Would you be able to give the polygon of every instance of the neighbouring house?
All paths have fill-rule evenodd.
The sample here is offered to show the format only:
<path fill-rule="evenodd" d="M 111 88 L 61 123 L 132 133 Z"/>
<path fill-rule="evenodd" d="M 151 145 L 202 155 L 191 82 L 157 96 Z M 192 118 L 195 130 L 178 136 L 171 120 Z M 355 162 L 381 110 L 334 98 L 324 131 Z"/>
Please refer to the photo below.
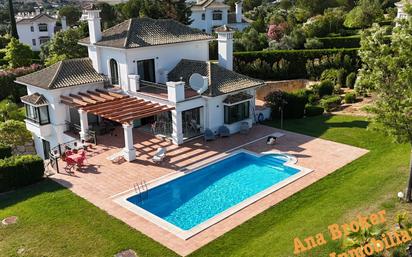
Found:
<path fill-rule="evenodd" d="M 406 4 L 412 4 L 412 0 L 402 0 L 402 1 L 395 3 L 395 5 L 397 9 L 397 16 L 396 18 L 400 19 L 404 19 L 408 17 L 408 15 L 405 10 Z"/>
<path fill-rule="evenodd" d="M 102 124 L 109 122 L 115 126 L 123 126 L 125 145 L 123 153 L 126 160 L 131 161 L 136 158 L 136 152 L 133 146 L 133 133 L 140 130 L 149 133 L 171 139 L 177 145 L 202 135 L 206 128 L 216 133 L 221 125 L 225 125 L 233 134 L 246 124 L 251 128 L 255 118 L 255 94 L 258 87 L 264 85 L 263 81 L 247 77 L 232 71 L 233 45 L 233 29 L 226 26 L 216 29 L 218 36 L 219 61 L 215 63 L 209 61 L 209 41 L 216 40 L 212 36 L 169 19 L 136 18 L 127 20 L 102 32 L 100 23 L 99 10 L 87 10 L 90 37 L 81 40 L 79 44 L 86 46 L 89 54 L 88 58 L 61 61 L 49 67 L 22 77 L 17 78 L 16 82 L 26 86 L 29 95 L 22 97 L 22 101 L 26 106 L 27 114 L 26 123 L 28 130 L 32 132 L 37 152 L 42 158 L 47 158 L 48 150 L 74 139 L 76 135 L 67 131 L 75 128 L 82 139 L 89 140 L 91 130 L 98 134 Z"/>
<path fill-rule="evenodd" d="M 36 12 L 28 12 L 18 13 L 15 18 L 16 18 L 16 24 L 17 30 L 19 37 L 20 42 L 29 45 L 33 51 L 41 51 L 41 45 L 49 41 L 59 29 L 65 30 L 67 29 L 66 18 L 64 17 L 61 18 L 61 26 L 57 26 L 57 17 L 50 15 L 46 13 L 41 13 L 39 9 L 36 9 Z"/>
<path fill-rule="evenodd" d="M 223 25 L 227 25 L 237 30 L 241 31 L 250 25 L 251 21 L 243 16 L 242 8 L 243 2 L 241 1 L 237 2 L 236 5 L 235 12 L 229 12 L 230 7 L 225 4 L 223 0 L 198 0 L 192 4 L 191 11 L 192 11 L 191 18 L 192 22 L 190 26 L 193 28 L 196 28 L 208 33 L 212 33 L 214 29 Z"/>

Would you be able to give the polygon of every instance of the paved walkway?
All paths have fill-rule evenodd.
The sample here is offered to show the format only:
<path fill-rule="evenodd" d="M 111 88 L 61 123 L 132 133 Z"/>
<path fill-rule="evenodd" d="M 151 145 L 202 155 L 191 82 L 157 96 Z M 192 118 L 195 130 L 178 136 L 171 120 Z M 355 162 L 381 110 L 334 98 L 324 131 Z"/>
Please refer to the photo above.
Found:
<path fill-rule="evenodd" d="M 249 219 L 354 160 L 367 153 L 366 150 L 325 140 L 285 131 L 281 131 L 267 126 L 258 125 L 254 127 L 248 135 L 237 134 L 227 138 L 205 143 L 200 139 L 188 142 L 181 146 L 177 147 L 170 142 L 155 138 L 138 130 L 134 130 L 134 138 L 135 146 L 139 156 L 136 161 L 129 163 L 113 164 L 105 158 L 121 150 L 124 144 L 122 128 L 117 129 L 114 136 L 99 137 L 98 141 L 99 145 L 88 153 L 88 166 L 83 172 L 75 172 L 74 176 L 63 172 L 52 176 L 51 178 L 110 214 L 173 250 L 182 256 L 187 255 Z M 133 184 L 144 180 L 148 182 L 163 177 L 171 176 L 186 169 L 192 169 L 227 155 L 231 152 L 241 148 L 259 153 L 268 151 L 279 152 L 285 152 L 295 155 L 298 159 L 297 165 L 315 170 L 313 172 L 299 179 L 283 188 L 248 206 L 240 211 L 186 240 L 181 239 L 140 216 L 122 207 L 114 202 L 113 198 L 133 188 Z M 151 158 L 159 146 L 166 147 L 168 151 L 167 157 L 163 164 L 157 166 L 151 162 Z M 281 132 L 286 135 L 279 139 L 276 145 L 270 146 L 266 145 L 266 136 L 276 132 Z"/>

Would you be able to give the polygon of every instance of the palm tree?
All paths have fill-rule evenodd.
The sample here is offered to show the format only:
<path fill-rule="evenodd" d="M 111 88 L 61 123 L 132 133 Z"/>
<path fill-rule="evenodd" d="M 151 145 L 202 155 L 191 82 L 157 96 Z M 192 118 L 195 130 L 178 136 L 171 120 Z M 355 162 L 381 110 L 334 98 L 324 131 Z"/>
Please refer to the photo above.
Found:
<path fill-rule="evenodd" d="M 17 39 L 19 39 L 19 37 L 17 31 L 15 18 L 13 6 L 12 0 L 8 0 L 9 10 L 9 14 L 11 30 L 11 36 Z"/>

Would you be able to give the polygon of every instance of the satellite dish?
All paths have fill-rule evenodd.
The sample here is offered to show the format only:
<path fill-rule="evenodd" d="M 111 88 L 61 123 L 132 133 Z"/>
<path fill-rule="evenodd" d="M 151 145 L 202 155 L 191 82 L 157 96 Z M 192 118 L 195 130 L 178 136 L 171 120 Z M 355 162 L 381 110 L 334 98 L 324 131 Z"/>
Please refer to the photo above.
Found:
<path fill-rule="evenodd" d="M 189 84 L 191 88 L 199 94 L 201 94 L 207 90 L 208 88 L 208 78 L 201 75 L 197 73 L 193 73 L 190 77 L 189 80 Z"/>

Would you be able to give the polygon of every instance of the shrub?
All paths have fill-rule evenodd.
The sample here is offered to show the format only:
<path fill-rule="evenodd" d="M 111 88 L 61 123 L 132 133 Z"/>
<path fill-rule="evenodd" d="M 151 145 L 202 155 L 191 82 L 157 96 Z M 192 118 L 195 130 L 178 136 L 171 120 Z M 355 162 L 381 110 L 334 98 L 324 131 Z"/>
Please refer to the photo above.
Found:
<path fill-rule="evenodd" d="M 2 159 L 7 158 L 12 156 L 12 147 L 8 145 L 2 144 L 0 144 L 0 159 Z"/>
<path fill-rule="evenodd" d="M 354 92 L 349 92 L 345 94 L 344 99 L 345 103 L 355 103 L 357 98 L 356 97 L 356 93 Z"/>
<path fill-rule="evenodd" d="M 342 67 L 351 72 L 358 70 L 359 66 L 359 58 L 357 54 L 357 49 L 306 49 L 304 50 L 278 50 L 247 52 L 238 52 L 234 53 L 234 69 L 238 72 L 255 78 L 281 80 L 284 79 L 291 79 L 312 78 L 317 79 L 324 70 L 332 68 L 338 69 Z M 249 65 L 259 59 L 265 62 L 272 67 L 274 63 L 283 60 L 289 64 L 286 71 L 281 73 L 266 73 L 262 70 L 250 70 Z"/>
<path fill-rule="evenodd" d="M 309 117 L 314 116 L 318 116 L 323 114 L 324 112 L 324 108 L 320 106 L 315 106 L 309 105 L 305 107 L 305 116 Z"/>
<path fill-rule="evenodd" d="M 313 86 L 313 90 L 316 95 L 320 98 L 322 98 L 327 95 L 332 95 L 334 90 L 334 86 L 333 82 L 329 80 L 324 80 L 326 81 L 323 81 L 319 84 Z"/>
<path fill-rule="evenodd" d="M 357 77 L 355 72 L 353 72 L 349 74 L 346 78 L 346 87 L 351 88 L 349 89 L 353 89 L 356 81 L 356 77 Z"/>
<path fill-rule="evenodd" d="M 305 43 L 304 46 L 307 49 L 319 49 L 324 48 L 324 44 L 317 38 L 308 38 Z"/>
<path fill-rule="evenodd" d="M 283 114 L 284 118 L 302 118 L 304 115 L 305 109 L 308 99 L 308 97 L 305 90 L 300 90 L 295 92 L 290 93 L 279 91 L 275 91 L 271 93 L 265 97 L 265 101 L 271 106 L 272 112 L 272 118 L 279 118 L 281 114 L 280 111 L 280 106 L 284 103 Z"/>
<path fill-rule="evenodd" d="M 4 71 L 0 71 L 0 101 L 11 96 L 12 100 L 15 102 L 19 102 L 21 96 L 27 94 L 25 86 L 15 83 L 14 82 L 17 77 L 25 75 L 33 72 L 41 68 L 41 66 L 37 64 L 34 64 L 28 67 L 24 67 L 13 69 L 9 69 Z"/>
<path fill-rule="evenodd" d="M 1 160 L 0 161 L 0 192 L 4 192 L 23 186 L 29 185 L 34 183 L 43 179 L 44 173 L 44 166 L 43 161 L 40 157 L 36 156 L 28 155 L 24 155 L 20 156 L 14 156 Z"/>
<path fill-rule="evenodd" d="M 336 95 L 337 96 L 330 96 L 324 97 L 324 98 L 320 100 L 320 104 L 325 110 L 325 111 L 329 112 L 338 107 L 339 106 L 340 106 L 342 99 L 341 101 L 341 97 Z"/>
<path fill-rule="evenodd" d="M 322 43 L 323 47 L 327 49 L 342 48 L 359 48 L 360 46 L 360 38 L 359 34 L 354 36 L 340 37 L 328 37 L 318 38 L 318 42 Z"/>

